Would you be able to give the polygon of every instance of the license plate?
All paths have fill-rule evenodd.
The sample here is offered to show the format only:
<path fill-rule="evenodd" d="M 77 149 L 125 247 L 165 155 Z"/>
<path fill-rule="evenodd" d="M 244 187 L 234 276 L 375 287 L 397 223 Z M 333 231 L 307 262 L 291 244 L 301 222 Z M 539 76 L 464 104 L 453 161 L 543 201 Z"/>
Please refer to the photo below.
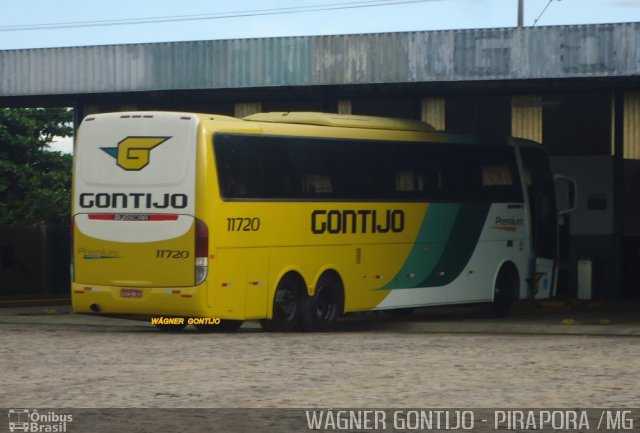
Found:
<path fill-rule="evenodd" d="M 128 298 L 140 298 L 144 295 L 143 294 L 142 290 L 136 289 L 121 289 L 120 294 L 121 297 Z"/>

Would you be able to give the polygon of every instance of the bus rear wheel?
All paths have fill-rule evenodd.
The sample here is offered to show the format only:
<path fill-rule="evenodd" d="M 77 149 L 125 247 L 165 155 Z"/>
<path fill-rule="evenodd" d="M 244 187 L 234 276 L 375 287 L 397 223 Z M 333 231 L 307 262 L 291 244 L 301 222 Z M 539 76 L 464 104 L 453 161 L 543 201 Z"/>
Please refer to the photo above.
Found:
<path fill-rule="evenodd" d="M 511 266 L 505 266 L 500 271 L 496 280 L 494 288 L 494 299 L 491 305 L 491 311 L 494 317 L 503 318 L 507 316 L 512 306 L 514 295 L 518 286 L 518 282 L 517 271 Z"/>
<path fill-rule="evenodd" d="M 313 296 L 307 296 L 303 301 L 301 315 L 301 323 L 304 330 L 310 332 L 318 332 L 329 331 L 334 327 L 338 317 L 342 314 L 343 306 L 343 289 L 342 284 L 338 276 L 333 274 L 325 274 L 319 279 Z"/>
<path fill-rule="evenodd" d="M 304 283 L 301 278 L 293 274 L 286 274 L 280 281 L 278 285 L 274 296 L 272 318 L 261 320 L 261 325 L 264 330 L 270 332 L 289 332 L 298 329 L 300 318 L 300 299 L 305 287 Z"/>

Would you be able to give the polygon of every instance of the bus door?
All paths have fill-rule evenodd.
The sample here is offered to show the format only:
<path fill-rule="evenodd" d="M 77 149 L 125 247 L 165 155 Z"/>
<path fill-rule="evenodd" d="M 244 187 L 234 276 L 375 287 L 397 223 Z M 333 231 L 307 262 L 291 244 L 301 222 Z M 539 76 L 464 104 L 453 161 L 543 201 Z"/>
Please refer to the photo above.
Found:
<path fill-rule="evenodd" d="M 531 260 L 532 271 L 530 276 L 531 280 L 532 297 L 538 299 L 548 298 L 554 294 L 554 273 L 557 260 L 558 248 L 557 213 L 556 208 L 555 189 L 548 156 L 544 150 L 531 147 L 522 146 L 520 149 L 524 171 L 524 180 L 527 190 L 529 209 L 530 230 L 533 253 Z"/>

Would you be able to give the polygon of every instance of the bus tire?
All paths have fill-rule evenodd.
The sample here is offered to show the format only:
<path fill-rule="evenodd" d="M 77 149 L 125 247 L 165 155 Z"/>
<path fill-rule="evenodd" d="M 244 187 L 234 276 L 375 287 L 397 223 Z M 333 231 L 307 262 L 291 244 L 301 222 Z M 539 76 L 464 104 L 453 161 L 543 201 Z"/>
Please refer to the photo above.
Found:
<path fill-rule="evenodd" d="M 338 275 L 330 272 L 322 275 L 318 281 L 313 296 L 306 296 L 302 301 L 301 322 L 303 330 L 310 332 L 322 332 L 332 330 L 334 327 L 338 317 L 342 314 L 344 301 L 344 292 L 342 283 Z"/>
<path fill-rule="evenodd" d="M 212 324 L 193 325 L 199 332 L 214 333 L 235 332 L 242 326 L 243 322 L 242 320 L 229 320 L 225 319 L 220 321 L 220 323 L 216 325 Z"/>
<path fill-rule="evenodd" d="M 279 282 L 274 295 L 272 317 L 271 319 L 265 319 L 261 320 L 261 325 L 264 330 L 270 332 L 290 332 L 298 329 L 300 320 L 301 296 L 305 289 L 305 284 L 301 277 L 292 273 L 288 273 Z"/>
<path fill-rule="evenodd" d="M 494 299 L 491 305 L 491 312 L 494 317 L 499 318 L 503 318 L 507 316 L 511 308 L 516 291 L 518 288 L 518 277 L 516 269 L 513 265 L 506 265 L 501 268 L 494 286 Z"/>

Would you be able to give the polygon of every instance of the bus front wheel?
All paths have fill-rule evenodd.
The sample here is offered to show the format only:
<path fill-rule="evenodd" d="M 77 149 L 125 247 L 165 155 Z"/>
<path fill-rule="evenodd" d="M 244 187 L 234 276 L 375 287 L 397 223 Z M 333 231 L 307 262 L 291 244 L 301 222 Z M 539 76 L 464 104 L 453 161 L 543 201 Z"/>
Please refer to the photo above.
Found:
<path fill-rule="evenodd" d="M 302 278 L 293 274 L 286 274 L 280 281 L 278 285 L 274 296 L 272 318 L 261 320 L 261 326 L 265 331 L 274 332 L 289 332 L 298 329 L 300 318 L 300 303 L 301 295 L 305 289 L 305 286 Z"/>
<path fill-rule="evenodd" d="M 493 316 L 499 318 L 503 318 L 507 316 L 512 306 L 514 295 L 518 287 L 518 282 L 517 271 L 511 266 L 505 266 L 500 271 L 496 280 L 494 288 L 494 299 L 491 305 L 491 308 Z"/>
<path fill-rule="evenodd" d="M 309 332 L 326 331 L 331 330 L 334 326 L 338 317 L 342 314 L 343 304 L 343 288 L 340 279 L 337 275 L 330 273 L 326 273 L 319 279 L 313 296 L 309 296 L 305 297 L 302 304 L 301 319 L 302 326 L 304 330 Z"/>

